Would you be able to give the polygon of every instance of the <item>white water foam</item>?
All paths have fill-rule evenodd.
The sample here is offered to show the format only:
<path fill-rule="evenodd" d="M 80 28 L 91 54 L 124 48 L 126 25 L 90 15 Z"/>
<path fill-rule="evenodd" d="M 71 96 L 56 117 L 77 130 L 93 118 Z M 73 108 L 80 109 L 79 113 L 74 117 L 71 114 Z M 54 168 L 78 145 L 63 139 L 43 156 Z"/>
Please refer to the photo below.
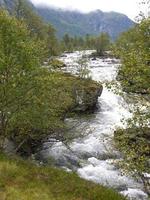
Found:
<path fill-rule="evenodd" d="M 133 200 L 147 200 L 147 195 L 142 191 L 143 187 L 142 184 L 138 183 L 133 179 L 131 177 L 123 176 L 120 171 L 115 164 L 117 160 L 121 158 L 120 153 L 115 150 L 112 144 L 112 139 L 114 130 L 116 130 L 116 127 L 123 127 L 124 125 L 121 120 L 130 118 L 132 115 L 129 111 L 128 106 L 122 97 L 118 95 L 104 87 L 102 94 L 98 101 L 100 108 L 98 112 L 94 115 L 90 121 L 83 121 L 88 124 L 87 129 L 92 130 L 91 133 L 82 138 L 78 138 L 73 140 L 69 147 L 71 151 L 67 148 L 61 143 L 53 143 L 44 154 L 48 155 L 46 157 L 52 156 L 59 162 L 61 166 L 65 168 L 69 168 L 68 161 L 70 164 L 70 166 L 76 165 L 76 169 L 77 173 L 83 178 L 111 187 L 118 189 L 124 195 Z M 117 73 L 119 62 L 115 59 L 99 59 L 93 60 L 89 58 L 88 61 L 88 66 L 91 72 L 92 78 L 97 81 L 105 82 L 106 81 L 110 82 L 115 80 Z M 65 54 L 65 56 L 60 58 L 67 66 L 64 70 L 76 74 L 77 60 L 83 56 L 81 55 L 89 55 L 91 51 L 85 52 L 76 52 L 69 54 Z M 80 162 L 80 166 L 77 166 L 78 161 Z M 46 143 L 45 145 L 47 146 L 50 144 Z"/>

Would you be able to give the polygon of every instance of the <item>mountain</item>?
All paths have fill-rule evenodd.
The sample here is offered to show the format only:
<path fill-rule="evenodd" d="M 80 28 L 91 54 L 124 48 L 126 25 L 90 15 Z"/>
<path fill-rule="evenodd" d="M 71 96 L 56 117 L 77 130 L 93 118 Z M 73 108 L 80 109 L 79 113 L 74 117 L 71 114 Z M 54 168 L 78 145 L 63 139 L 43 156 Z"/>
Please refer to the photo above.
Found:
<path fill-rule="evenodd" d="M 25 2 L 29 7 L 34 8 L 33 4 L 29 1 L 31 0 L 0 0 L 0 7 L 7 9 L 8 11 L 12 13 L 12 11 L 13 13 L 15 9 L 17 4 L 19 4 L 21 2 Z"/>
<path fill-rule="evenodd" d="M 83 36 L 87 34 L 93 35 L 97 35 L 102 32 L 106 32 L 110 35 L 112 39 L 115 39 L 120 33 L 125 31 L 132 27 L 135 23 L 125 15 L 120 13 L 114 12 L 102 12 L 101 10 L 97 10 L 89 13 L 83 13 L 76 11 L 69 11 L 60 9 L 56 9 L 48 7 L 38 6 L 37 9 L 38 14 L 42 17 L 43 17 L 46 22 L 50 22 L 56 29 L 59 37 L 61 37 L 66 33 L 67 33 L 73 36 Z"/>
<path fill-rule="evenodd" d="M 39 6 L 35 7 L 31 2 L 30 0 L 0 0 L 0 7 L 3 7 L 7 9 L 11 13 L 15 12 L 16 7 L 20 5 L 22 3 L 24 3 L 31 8 L 34 12 L 35 13 L 42 17 L 45 21 L 53 25 L 54 27 L 57 31 L 57 35 L 60 39 L 63 35 L 67 33 L 72 36 L 84 36 L 87 34 L 93 35 L 97 35 L 102 32 L 106 32 L 110 35 L 112 39 L 115 39 L 120 33 L 125 31 L 132 27 L 135 23 L 125 15 L 123 14 L 118 13 L 114 12 L 102 12 L 101 10 L 97 10 L 89 13 L 83 13 L 76 11 L 69 11 L 60 9 L 56 9 L 48 7 Z"/>
<path fill-rule="evenodd" d="M 0 7 L 7 8 L 5 9 L 10 10 L 14 9 L 16 2 L 15 0 L 14 1 L 10 0 L 0 0 Z"/>

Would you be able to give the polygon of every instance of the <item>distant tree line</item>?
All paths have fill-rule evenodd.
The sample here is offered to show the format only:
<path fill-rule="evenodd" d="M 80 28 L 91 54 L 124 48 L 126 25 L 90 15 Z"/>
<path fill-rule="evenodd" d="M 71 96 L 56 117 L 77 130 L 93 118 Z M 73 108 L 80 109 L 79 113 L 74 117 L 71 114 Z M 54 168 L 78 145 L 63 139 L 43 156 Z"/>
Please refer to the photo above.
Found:
<path fill-rule="evenodd" d="M 84 37 L 74 37 L 70 36 L 67 34 L 66 33 L 62 39 L 61 44 L 61 46 L 63 51 L 69 51 L 80 50 L 93 49 L 97 51 L 97 55 L 104 55 L 104 52 L 109 49 L 111 41 L 109 35 L 106 33 L 101 33 L 100 35 L 96 36 L 92 36 L 88 34 Z"/>

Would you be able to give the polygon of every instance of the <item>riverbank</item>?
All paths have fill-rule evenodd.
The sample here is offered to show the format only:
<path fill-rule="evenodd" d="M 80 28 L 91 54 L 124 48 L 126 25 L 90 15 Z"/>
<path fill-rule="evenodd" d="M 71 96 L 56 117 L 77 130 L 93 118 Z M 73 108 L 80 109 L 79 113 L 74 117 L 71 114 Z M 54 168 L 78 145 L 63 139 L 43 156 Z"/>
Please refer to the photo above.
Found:
<path fill-rule="evenodd" d="M 78 63 L 78 59 L 82 57 L 87 57 L 87 65 L 90 72 L 92 78 L 96 81 L 101 81 L 103 84 L 103 91 L 101 96 L 98 100 L 98 104 L 99 108 L 96 113 L 91 115 L 90 118 L 86 119 L 81 117 L 77 120 L 81 123 L 74 132 L 76 135 L 76 132 L 88 133 L 83 137 L 74 139 L 73 141 L 69 143 L 69 149 L 65 148 L 64 144 L 60 142 L 51 144 L 53 143 L 48 142 L 44 144 L 44 148 L 42 152 L 44 159 L 48 159 L 52 157 L 57 165 L 57 166 L 66 167 L 70 169 L 74 169 L 79 175 L 81 177 L 103 185 L 117 189 L 120 192 L 125 195 L 130 199 L 139 200 L 147 200 L 147 196 L 143 189 L 143 185 L 130 176 L 126 174 L 122 174 L 122 170 L 117 164 L 119 160 L 123 158 L 114 145 L 114 132 L 118 127 L 121 128 L 127 127 L 125 126 L 124 121 L 132 118 L 132 114 L 130 111 L 131 106 L 133 106 L 133 102 L 127 103 L 125 98 L 113 91 L 106 87 L 105 88 L 105 83 L 113 83 L 116 79 L 118 73 L 118 69 L 120 65 L 120 60 L 113 58 L 96 58 L 96 60 L 90 57 L 91 51 L 84 52 L 75 52 L 70 54 L 66 54 L 61 59 L 66 65 L 65 70 L 70 72 L 76 75 L 76 70 Z M 78 161 L 81 165 L 77 166 Z M 127 97 L 130 98 L 126 93 Z M 83 126 L 85 128 L 83 131 Z"/>
<path fill-rule="evenodd" d="M 28 161 L 24 161 L 19 158 L 10 158 L 0 153 L 0 199 L 3 200 L 17 200 L 15 199 L 24 200 L 67 200 L 126 200 L 121 195 L 111 189 L 107 188 L 79 178 L 76 174 L 72 173 L 68 173 L 62 170 L 55 168 L 41 166 L 37 166 L 33 164 Z"/>
<path fill-rule="evenodd" d="M 42 89 L 42 93 L 37 95 L 42 99 L 39 98 L 39 105 L 44 104 L 43 108 L 42 112 L 45 111 L 43 117 L 48 126 L 46 126 L 39 121 L 39 124 L 34 125 L 34 121 L 30 121 L 29 125 L 24 124 L 24 121 L 22 121 L 14 127 L 7 139 L 13 142 L 15 147 L 15 151 L 24 156 L 29 156 L 37 151 L 46 139 L 47 137 L 51 137 L 61 141 L 62 138 L 65 138 L 66 128 L 64 121 L 66 117 L 72 113 L 77 113 L 77 114 L 81 113 L 92 112 L 95 110 L 98 98 L 101 95 L 103 88 L 101 84 L 97 82 L 90 79 L 83 79 L 75 76 L 68 73 L 51 71 L 42 74 L 37 80 L 39 83 L 39 85 Z M 44 94 L 45 98 L 41 96 Z"/>

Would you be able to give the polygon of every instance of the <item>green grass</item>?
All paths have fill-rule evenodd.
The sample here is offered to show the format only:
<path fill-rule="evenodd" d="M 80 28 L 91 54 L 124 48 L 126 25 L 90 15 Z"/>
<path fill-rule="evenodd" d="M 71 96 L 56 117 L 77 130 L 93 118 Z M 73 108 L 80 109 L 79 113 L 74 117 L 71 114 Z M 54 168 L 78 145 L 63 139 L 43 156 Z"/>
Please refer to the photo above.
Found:
<path fill-rule="evenodd" d="M 0 200 L 125 200 L 125 198 L 120 195 L 116 192 L 110 189 L 104 187 L 82 179 L 77 176 L 76 174 L 72 173 L 68 173 L 59 169 L 47 167 L 40 167 L 30 163 L 29 161 L 23 161 L 19 158 L 15 158 L 11 159 L 3 155 L 0 155 Z"/>

